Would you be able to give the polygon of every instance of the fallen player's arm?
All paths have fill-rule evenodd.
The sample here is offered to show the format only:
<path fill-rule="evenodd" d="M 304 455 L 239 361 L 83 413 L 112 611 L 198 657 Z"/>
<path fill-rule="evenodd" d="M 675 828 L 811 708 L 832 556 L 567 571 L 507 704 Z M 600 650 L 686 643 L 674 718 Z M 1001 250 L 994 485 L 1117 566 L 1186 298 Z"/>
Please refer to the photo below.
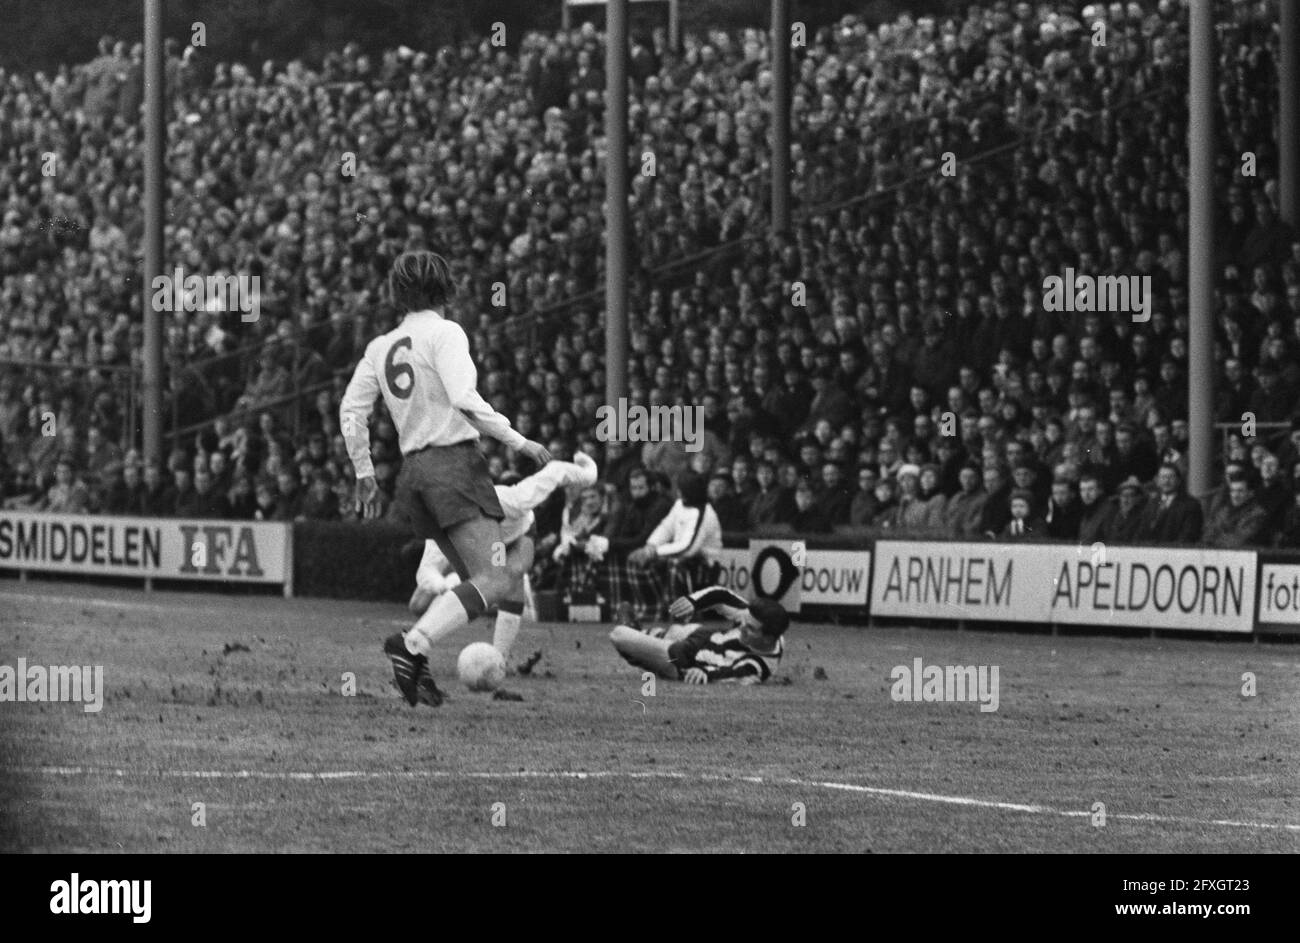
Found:
<path fill-rule="evenodd" d="M 743 598 L 731 591 L 719 586 L 710 586 L 679 598 L 670 605 L 669 613 L 676 619 L 683 620 L 690 619 L 699 613 L 713 611 L 729 619 L 736 619 L 749 608 Z"/>

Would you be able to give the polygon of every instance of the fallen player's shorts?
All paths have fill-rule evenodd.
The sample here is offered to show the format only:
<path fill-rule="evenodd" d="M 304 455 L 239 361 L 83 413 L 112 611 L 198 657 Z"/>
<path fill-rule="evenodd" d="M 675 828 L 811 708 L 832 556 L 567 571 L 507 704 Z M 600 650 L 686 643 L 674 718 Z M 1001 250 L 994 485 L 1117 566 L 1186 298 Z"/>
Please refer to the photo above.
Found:
<path fill-rule="evenodd" d="M 396 487 L 396 500 L 417 534 L 426 539 L 437 539 L 452 527 L 481 516 L 501 521 L 504 515 L 484 458 L 472 439 L 449 446 L 431 446 L 404 456 Z"/>

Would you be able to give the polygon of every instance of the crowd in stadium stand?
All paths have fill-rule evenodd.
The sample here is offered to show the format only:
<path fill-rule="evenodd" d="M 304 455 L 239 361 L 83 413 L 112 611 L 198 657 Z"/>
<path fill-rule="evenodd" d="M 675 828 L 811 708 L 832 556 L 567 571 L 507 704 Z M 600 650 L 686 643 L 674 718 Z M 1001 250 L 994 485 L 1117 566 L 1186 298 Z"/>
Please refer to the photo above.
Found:
<path fill-rule="evenodd" d="M 354 517 L 352 472 L 336 420 L 342 384 L 366 341 L 396 323 L 381 290 L 389 262 L 404 249 L 433 248 L 454 260 L 486 399 L 561 459 L 581 447 L 606 465 L 602 488 L 559 498 L 538 513 L 546 580 L 591 586 L 593 563 L 635 569 L 648 544 L 706 560 L 723 532 L 856 529 L 997 539 L 1300 546 L 1300 235 L 1277 217 L 1274 13 L 1268 3 L 1236 3 L 1219 39 L 1221 132 L 1216 414 L 1222 485 L 1199 500 L 1186 495 L 1188 343 L 1185 10 L 1167 0 L 1070 13 L 1071 3 L 981 3 L 956 20 L 901 19 L 873 30 L 856 18 L 814 33 L 794 57 L 794 204 L 805 209 L 788 238 L 763 237 L 769 180 L 767 36 L 761 31 L 690 36 L 678 56 L 656 35 L 636 38 L 631 55 L 633 152 L 654 154 L 655 174 L 633 173 L 629 403 L 703 409 L 704 447 L 597 442 L 595 413 L 605 397 L 599 303 L 582 297 L 602 285 L 603 39 L 589 24 L 569 34 L 528 34 L 510 51 L 484 43 L 434 51 L 391 50 L 376 61 L 349 46 L 314 67 L 204 63 L 201 51 L 169 47 L 168 259 L 194 273 L 261 276 L 260 317 L 210 309 L 166 315 L 168 427 L 182 429 L 161 468 L 120 444 L 137 393 L 123 368 L 142 365 L 138 274 L 141 268 L 140 50 L 103 42 L 98 59 L 51 74 L 0 73 L 0 359 L 28 364 L 0 366 L 0 476 L 7 508 L 324 521 Z M 1044 278 L 1077 272 L 1151 276 L 1152 315 L 1045 311 Z M 371 431 L 378 481 L 388 495 L 401 462 L 394 429 L 380 409 Z M 514 456 L 488 442 L 489 466 L 499 481 L 521 472 Z M 726 250 L 675 270 L 668 263 L 722 245 Z M 1257 156 L 1258 177 L 1242 174 L 1246 151 Z M 1106 45 L 1093 44 L 1095 20 L 1107 23 Z"/>

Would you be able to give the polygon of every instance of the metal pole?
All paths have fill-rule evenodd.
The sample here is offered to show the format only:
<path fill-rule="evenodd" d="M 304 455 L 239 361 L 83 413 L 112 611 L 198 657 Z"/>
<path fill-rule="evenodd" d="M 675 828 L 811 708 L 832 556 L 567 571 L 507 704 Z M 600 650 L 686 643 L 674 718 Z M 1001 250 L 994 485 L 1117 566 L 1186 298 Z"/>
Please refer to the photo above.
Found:
<path fill-rule="evenodd" d="M 162 415 L 162 316 L 151 304 L 154 279 L 163 274 L 164 156 L 164 77 L 163 22 L 165 0 L 144 0 L 144 93 L 145 115 L 144 142 L 144 200 L 145 204 L 144 259 L 144 277 L 141 289 L 144 328 L 142 417 L 144 457 L 161 463 L 163 456 Z"/>
<path fill-rule="evenodd" d="M 567 32 L 571 30 L 571 14 L 568 0 L 561 0 L 561 27 L 562 31 Z"/>
<path fill-rule="evenodd" d="M 679 0 L 668 0 L 669 5 L 668 14 L 668 40 L 670 50 L 675 54 L 680 54 L 682 47 L 682 38 Z"/>
<path fill-rule="evenodd" d="M 609 0 L 607 5 L 606 72 L 607 79 L 605 129 L 607 145 L 606 170 L 606 403 L 613 405 L 626 394 L 626 380 L 628 337 L 628 196 L 629 186 L 628 163 L 628 107 L 627 84 L 628 60 L 628 0 Z"/>
<path fill-rule="evenodd" d="M 300 349 L 297 332 L 293 336 L 292 350 L 293 364 L 292 369 L 293 373 L 292 377 L 294 394 L 294 435 L 296 444 L 301 437 L 302 396 L 300 370 Z"/>
<path fill-rule="evenodd" d="M 1212 0 L 1192 0 L 1190 5 L 1189 148 L 1189 300 L 1190 304 L 1188 413 L 1190 437 L 1189 491 L 1198 498 L 1212 488 L 1214 366 L 1213 362 L 1215 285 L 1214 180 L 1215 137 L 1214 120 L 1216 103 L 1214 10 Z"/>
<path fill-rule="evenodd" d="M 1293 226 L 1300 226 L 1300 0 L 1283 0 L 1280 4 L 1280 57 L 1278 69 L 1279 85 L 1280 213 L 1285 222 Z"/>
<path fill-rule="evenodd" d="M 771 226 L 773 233 L 788 233 L 790 229 L 790 133 L 791 111 L 790 72 L 790 15 L 789 0 L 772 0 L 771 11 L 772 99 L 771 159 L 772 189 Z"/>

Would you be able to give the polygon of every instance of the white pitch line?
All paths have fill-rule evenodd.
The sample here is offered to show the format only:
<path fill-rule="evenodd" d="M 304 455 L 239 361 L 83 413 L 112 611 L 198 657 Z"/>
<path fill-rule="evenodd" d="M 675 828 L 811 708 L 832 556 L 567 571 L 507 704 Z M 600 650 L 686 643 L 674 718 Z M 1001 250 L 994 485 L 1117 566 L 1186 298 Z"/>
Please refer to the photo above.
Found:
<path fill-rule="evenodd" d="M 149 771 L 72 766 L 0 767 L 0 774 L 9 773 L 68 777 L 98 775 L 113 778 L 148 777 L 179 779 L 300 781 L 322 782 L 394 779 L 417 780 L 482 779 L 487 780 L 570 779 L 656 779 L 726 783 L 731 782 L 831 790 L 883 797 L 1002 811 L 1068 818 L 1091 817 L 1092 812 L 1059 809 L 1037 804 L 1027 804 L 868 786 L 859 784 L 782 777 L 738 776 L 705 773 L 693 774 L 669 771 L 552 771 L 540 770 L 455 772 L 442 770 L 381 770 L 287 771 L 244 770 L 232 771 L 173 770 Z M 1107 819 L 1151 823 L 1283 831 L 1300 833 L 1300 824 L 1272 823 L 1222 819 L 1201 819 L 1145 813 L 1108 813 Z"/>

